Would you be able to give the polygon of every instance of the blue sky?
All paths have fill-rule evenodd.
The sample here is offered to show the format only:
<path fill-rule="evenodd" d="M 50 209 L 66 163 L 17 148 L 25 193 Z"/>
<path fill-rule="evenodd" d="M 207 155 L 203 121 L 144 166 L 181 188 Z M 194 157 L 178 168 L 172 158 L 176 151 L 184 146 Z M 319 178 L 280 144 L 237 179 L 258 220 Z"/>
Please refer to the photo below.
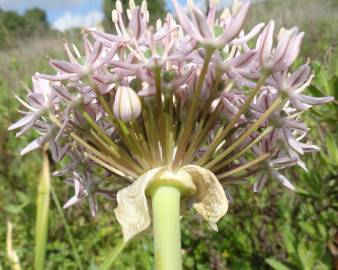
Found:
<path fill-rule="evenodd" d="M 102 17 L 102 0 L 0 0 L 0 8 L 6 10 L 13 10 L 22 13 L 27 9 L 34 7 L 38 7 L 44 9 L 47 13 L 49 22 L 57 28 L 66 28 L 69 26 L 74 26 L 97 23 Z M 185 0 L 181 0 L 182 2 Z"/>
<path fill-rule="evenodd" d="M 27 8 L 38 7 L 44 9 L 47 13 L 49 22 L 51 23 L 53 27 L 62 30 L 72 27 L 93 26 L 99 22 L 103 18 L 102 9 L 102 0 L 0 0 L 0 8 L 6 10 L 14 10 L 20 13 L 24 12 Z M 167 0 L 167 5 L 170 10 L 171 8 L 171 1 Z M 186 2 L 186 0 L 178 0 L 182 3 Z M 229 0 L 222 0 L 219 2 L 225 2 Z M 203 1 L 205 0 L 196 0 L 196 2 Z"/>
<path fill-rule="evenodd" d="M 70 12 L 83 15 L 88 13 L 94 10 L 101 11 L 101 0 L 0 0 L 0 8 L 7 10 L 14 10 L 20 13 L 29 8 L 35 7 L 39 7 L 47 11 L 49 21 L 53 22 L 65 13 Z"/>

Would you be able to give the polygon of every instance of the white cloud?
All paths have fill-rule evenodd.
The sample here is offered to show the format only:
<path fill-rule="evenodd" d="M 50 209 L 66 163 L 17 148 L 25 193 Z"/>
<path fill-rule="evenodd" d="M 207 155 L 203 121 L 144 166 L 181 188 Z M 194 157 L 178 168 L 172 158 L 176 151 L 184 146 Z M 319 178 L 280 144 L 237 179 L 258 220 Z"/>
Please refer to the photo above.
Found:
<path fill-rule="evenodd" d="M 84 15 L 80 15 L 74 14 L 70 12 L 67 12 L 60 17 L 56 19 L 52 26 L 52 28 L 62 31 L 69 30 L 67 29 L 78 27 L 78 28 L 87 27 L 91 27 L 95 26 L 103 20 L 103 13 L 98 11 L 93 11 Z"/>

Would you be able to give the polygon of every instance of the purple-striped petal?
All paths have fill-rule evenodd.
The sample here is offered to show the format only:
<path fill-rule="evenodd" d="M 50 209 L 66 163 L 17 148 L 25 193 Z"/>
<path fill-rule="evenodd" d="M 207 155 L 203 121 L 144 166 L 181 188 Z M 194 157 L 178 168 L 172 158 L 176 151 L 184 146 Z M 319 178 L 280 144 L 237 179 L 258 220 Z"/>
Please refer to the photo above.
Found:
<path fill-rule="evenodd" d="M 273 177 L 278 181 L 284 186 L 289 189 L 294 191 L 295 189 L 292 183 L 283 175 L 277 171 L 273 169 L 270 170 L 270 171 Z"/>
<path fill-rule="evenodd" d="M 297 96 L 300 101 L 309 105 L 318 105 L 326 103 L 331 101 L 334 100 L 334 97 L 329 96 L 327 97 L 313 97 L 300 94 L 297 95 Z"/>
<path fill-rule="evenodd" d="M 22 149 L 20 153 L 22 156 L 30 152 L 39 148 L 47 141 L 48 137 L 48 135 L 44 135 L 36 139 L 30 143 L 25 147 Z"/>
<path fill-rule="evenodd" d="M 51 66 L 55 68 L 55 69 L 64 73 L 81 73 L 82 71 L 82 67 L 78 64 L 76 64 L 60 60 L 51 60 L 50 63 Z"/>

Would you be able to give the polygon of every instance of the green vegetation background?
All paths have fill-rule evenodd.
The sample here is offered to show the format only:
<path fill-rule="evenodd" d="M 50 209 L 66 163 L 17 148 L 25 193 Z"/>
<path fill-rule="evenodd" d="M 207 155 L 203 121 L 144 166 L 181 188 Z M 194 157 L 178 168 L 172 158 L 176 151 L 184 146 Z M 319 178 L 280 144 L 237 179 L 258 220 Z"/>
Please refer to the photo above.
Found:
<path fill-rule="evenodd" d="M 309 172 L 296 169 L 289 172 L 290 177 L 297 187 L 297 192 L 290 192 L 271 181 L 262 194 L 254 194 L 251 190 L 251 185 L 241 185 L 231 190 L 234 200 L 226 217 L 220 222 L 218 233 L 212 231 L 200 220 L 190 213 L 184 217 L 182 229 L 184 269 L 206 270 L 211 269 L 270 269 L 285 270 L 290 269 L 321 270 L 338 269 L 338 201 L 338 134 L 338 63 L 337 59 L 338 15 L 338 3 L 334 0 L 286 0 L 282 1 L 268 1 L 254 5 L 248 25 L 274 18 L 279 25 L 291 26 L 298 25 L 306 34 L 300 63 L 310 56 L 316 75 L 314 82 L 307 92 L 313 96 L 330 95 L 337 97 L 335 101 L 322 107 L 309 110 L 304 116 L 311 129 L 311 139 L 323 149 L 320 153 L 307 155 L 306 160 Z M 20 158 L 19 150 L 37 134 L 31 134 L 19 139 L 7 131 L 8 126 L 18 118 L 18 104 L 13 96 L 25 94 L 23 84 L 31 86 L 30 76 L 37 71 L 42 73 L 51 71 L 47 64 L 49 57 L 62 57 L 62 38 L 77 42 L 79 38 L 77 30 L 62 34 L 50 30 L 43 10 L 33 9 L 20 16 L 13 12 L 0 11 L 0 269 L 10 269 L 6 251 L 6 221 L 10 220 L 14 224 L 13 235 L 13 245 L 19 257 L 22 269 L 33 269 L 37 187 L 41 163 L 40 153 L 34 153 Z M 57 203 L 63 204 L 73 191 L 63 184 L 61 178 L 52 178 L 53 190 L 50 207 L 46 269 L 77 269 L 76 251 L 79 255 L 84 269 L 97 269 L 121 238 L 121 233 L 113 214 L 114 204 L 101 200 L 101 212 L 95 220 L 91 218 L 86 205 L 61 212 L 57 210 Z M 118 259 L 112 269 L 131 270 L 152 269 L 153 251 L 151 233 L 132 241 Z M 163 14 L 163 10 L 155 7 L 165 6 L 163 1 L 149 1 L 153 9 L 150 15 Z M 76 253 L 66 233 L 68 227 L 75 242 Z M 113 1 L 106 0 L 104 5 L 107 17 Z M 107 20 L 103 23 L 107 29 L 111 29 Z M 52 164 L 52 170 L 56 169 L 58 165 Z"/>

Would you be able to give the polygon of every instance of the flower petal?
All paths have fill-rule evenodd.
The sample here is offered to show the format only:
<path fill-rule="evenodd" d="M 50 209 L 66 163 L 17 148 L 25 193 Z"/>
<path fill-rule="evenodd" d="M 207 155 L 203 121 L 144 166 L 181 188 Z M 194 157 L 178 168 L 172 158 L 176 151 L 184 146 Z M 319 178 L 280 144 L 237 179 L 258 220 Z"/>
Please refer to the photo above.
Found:
<path fill-rule="evenodd" d="M 258 175 L 260 176 L 258 176 L 253 188 L 253 191 L 259 193 L 257 192 L 261 192 L 264 186 L 267 181 L 268 177 L 268 174 L 263 172 Z"/>
<path fill-rule="evenodd" d="M 260 64 L 264 66 L 268 63 L 271 53 L 273 41 L 273 34 L 275 25 L 275 21 L 270 21 L 263 31 L 261 35 L 259 37 L 257 43 L 257 47 L 256 49 L 258 53 L 258 58 L 260 62 Z"/>
<path fill-rule="evenodd" d="M 32 113 L 29 113 L 22 118 L 16 122 L 10 125 L 8 128 L 9 131 L 19 128 L 23 127 L 23 126 L 27 125 L 31 122 L 34 122 L 36 117 L 36 114 Z"/>
<path fill-rule="evenodd" d="M 176 11 L 177 15 L 178 18 L 182 26 L 182 27 L 190 36 L 199 41 L 202 41 L 203 39 L 201 35 L 197 31 L 192 24 L 188 17 L 183 10 L 183 8 L 179 5 L 178 1 L 174 0 L 172 2 Z"/>
<path fill-rule="evenodd" d="M 306 82 L 306 81 L 309 77 L 311 72 L 311 70 L 310 66 L 306 63 L 298 68 L 296 71 L 291 74 L 289 79 L 288 80 L 288 84 L 290 88 L 296 89 L 300 87 L 301 87 L 302 84 Z"/>
<path fill-rule="evenodd" d="M 309 105 L 318 105 L 326 103 L 331 101 L 335 99 L 334 98 L 330 96 L 326 97 L 313 97 L 300 94 L 298 94 L 297 97 L 303 102 Z"/>
<path fill-rule="evenodd" d="M 210 39 L 212 38 L 212 34 L 208 24 L 205 16 L 200 10 L 196 8 L 192 0 L 188 0 L 188 5 L 190 9 L 191 13 L 191 17 L 193 21 L 194 25 L 198 30 L 201 35 L 206 39 Z"/>
<path fill-rule="evenodd" d="M 80 65 L 75 63 L 72 63 L 61 60 L 51 60 L 50 63 L 51 66 L 55 68 L 55 69 L 64 73 L 81 73 L 82 69 Z"/>
<path fill-rule="evenodd" d="M 224 34 L 217 39 L 218 43 L 223 45 L 223 44 L 228 42 L 235 38 L 239 33 L 243 27 L 246 18 L 250 7 L 250 2 L 246 2 L 248 3 L 243 4 L 238 12 L 233 18 L 230 23 L 228 27 L 225 29 Z"/>
<path fill-rule="evenodd" d="M 295 189 L 292 183 L 283 175 L 277 171 L 273 169 L 270 170 L 272 171 L 270 171 L 273 177 L 277 180 L 284 186 L 291 190 L 295 190 Z"/>
<path fill-rule="evenodd" d="M 48 135 L 44 135 L 36 139 L 30 143 L 25 147 L 21 150 L 20 154 L 23 155 L 27 154 L 27 153 L 32 151 L 38 148 L 48 139 Z"/>

